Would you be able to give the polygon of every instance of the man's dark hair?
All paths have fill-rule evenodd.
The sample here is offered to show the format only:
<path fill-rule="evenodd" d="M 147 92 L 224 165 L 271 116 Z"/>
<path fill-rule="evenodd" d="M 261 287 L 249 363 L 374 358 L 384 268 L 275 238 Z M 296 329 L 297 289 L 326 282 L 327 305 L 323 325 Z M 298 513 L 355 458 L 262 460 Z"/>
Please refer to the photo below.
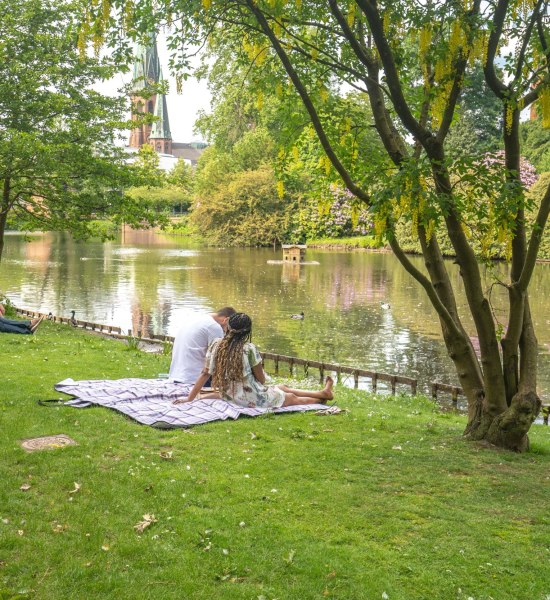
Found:
<path fill-rule="evenodd" d="M 236 314 L 237 311 L 232 307 L 227 306 L 229 307 L 224 307 L 217 311 L 215 314 L 220 317 L 230 317 L 235 314 Z"/>

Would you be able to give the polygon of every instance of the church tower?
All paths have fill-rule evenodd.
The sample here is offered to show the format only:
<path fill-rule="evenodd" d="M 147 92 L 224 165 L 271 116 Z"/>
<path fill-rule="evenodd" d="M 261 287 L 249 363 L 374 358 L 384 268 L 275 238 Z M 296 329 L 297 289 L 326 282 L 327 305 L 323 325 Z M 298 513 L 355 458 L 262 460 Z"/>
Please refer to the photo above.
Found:
<path fill-rule="evenodd" d="M 150 143 L 156 151 L 157 153 L 172 154 L 172 140 L 169 123 L 166 99 L 164 93 L 156 97 L 154 116 L 158 119 L 153 123 L 149 138 Z M 159 83 L 162 83 L 162 72 L 160 75 Z"/>
<path fill-rule="evenodd" d="M 132 130 L 130 135 L 129 146 L 133 148 L 139 148 L 145 144 L 151 144 L 157 152 L 171 154 L 172 142 L 168 118 L 166 99 L 164 94 L 154 94 L 144 98 L 140 93 L 149 85 L 162 83 L 163 79 L 158 54 L 155 35 L 151 33 L 146 44 L 140 44 L 137 49 L 136 58 L 134 65 L 130 96 L 132 104 L 132 120 L 137 120 L 139 114 L 148 113 L 160 118 L 154 123 L 145 123 L 137 126 Z"/>

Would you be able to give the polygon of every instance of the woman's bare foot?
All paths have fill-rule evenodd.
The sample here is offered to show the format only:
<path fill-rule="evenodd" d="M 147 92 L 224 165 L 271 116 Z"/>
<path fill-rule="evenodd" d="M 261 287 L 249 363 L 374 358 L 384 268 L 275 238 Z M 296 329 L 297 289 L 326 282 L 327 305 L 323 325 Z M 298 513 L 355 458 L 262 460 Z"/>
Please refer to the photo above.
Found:
<path fill-rule="evenodd" d="M 323 390 L 322 389 L 323 399 L 325 401 L 331 400 L 333 399 L 333 395 L 332 388 L 333 390 L 334 381 L 331 376 L 327 376 L 325 380 L 325 386 Z"/>

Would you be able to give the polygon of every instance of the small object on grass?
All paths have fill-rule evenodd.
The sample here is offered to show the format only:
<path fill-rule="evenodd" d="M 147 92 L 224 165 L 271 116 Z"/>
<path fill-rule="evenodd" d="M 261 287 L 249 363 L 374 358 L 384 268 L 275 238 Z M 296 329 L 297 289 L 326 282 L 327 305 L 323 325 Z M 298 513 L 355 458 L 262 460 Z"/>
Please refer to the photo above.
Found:
<path fill-rule="evenodd" d="M 77 321 L 75 317 L 75 310 L 72 310 L 71 312 L 71 316 L 69 319 L 69 323 L 74 327 L 76 327 L 78 325 Z"/>
<path fill-rule="evenodd" d="M 81 485 L 79 483 L 75 482 L 74 483 L 75 488 L 67 493 L 72 494 L 76 494 L 81 489 Z"/>
<path fill-rule="evenodd" d="M 38 437 L 39 438 L 33 438 L 22 440 L 21 444 L 22 448 L 30 452 L 39 450 L 59 448 L 69 445 L 76 445 L 76 442 L 68 436 L 64 434 L 58 434 L 58 435 Z"/>
<path fill-rule="evenodd" d="M 302 312 L 298 314 L 294 314 L 289 318 L 293 319 L 298 320 L 303 320 L 305 316 L 304 312 L 302 311 Z"/>
<path fill-rule="evenodd" d="M 153 514 L 143 514 L 143 520 L 137 523 L 134 527 L 135 531 L 140 534 L 147 528 L 154 523 L 158 521 Z"/>
<path fill-rule="evenodd" d="M 332 406 L 319 410 L 314 413 L 316 415 L 333 415 L 350 412 L 347 410 L 349 409 L 342 409 L 335 405 L 332 405 Z"/>

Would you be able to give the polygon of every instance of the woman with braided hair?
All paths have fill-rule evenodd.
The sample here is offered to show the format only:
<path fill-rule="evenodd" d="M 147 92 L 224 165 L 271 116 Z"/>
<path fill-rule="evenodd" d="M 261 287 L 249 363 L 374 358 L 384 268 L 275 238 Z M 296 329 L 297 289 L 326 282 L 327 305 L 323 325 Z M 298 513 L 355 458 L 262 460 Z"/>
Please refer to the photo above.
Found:
<path fill-rule="evenodd" d="M 213 342 L 208 350 L 204 369 L 194 385 L 187 399 L 176 400 L 174 404 L 191 401 L 198 397 L 202 387 L 211 375 L 214 392 L 200 395 L 200 398 L 218 398 L 246 407 L 273 408 L 294 405 L 324 403 L 333 398 L 332 388 L 334 383 L 331 377 L 327 377 L 325 387 L 319 391 L 293 389 L 284 385 L 265 386 L 266 376 L 263 369 L 261 356 L 255 345 L 251 342 L 252 322 L 249 316 L 243 313 L 236 313 L 229 318 L 227 331 L 224 337 Z"/>

